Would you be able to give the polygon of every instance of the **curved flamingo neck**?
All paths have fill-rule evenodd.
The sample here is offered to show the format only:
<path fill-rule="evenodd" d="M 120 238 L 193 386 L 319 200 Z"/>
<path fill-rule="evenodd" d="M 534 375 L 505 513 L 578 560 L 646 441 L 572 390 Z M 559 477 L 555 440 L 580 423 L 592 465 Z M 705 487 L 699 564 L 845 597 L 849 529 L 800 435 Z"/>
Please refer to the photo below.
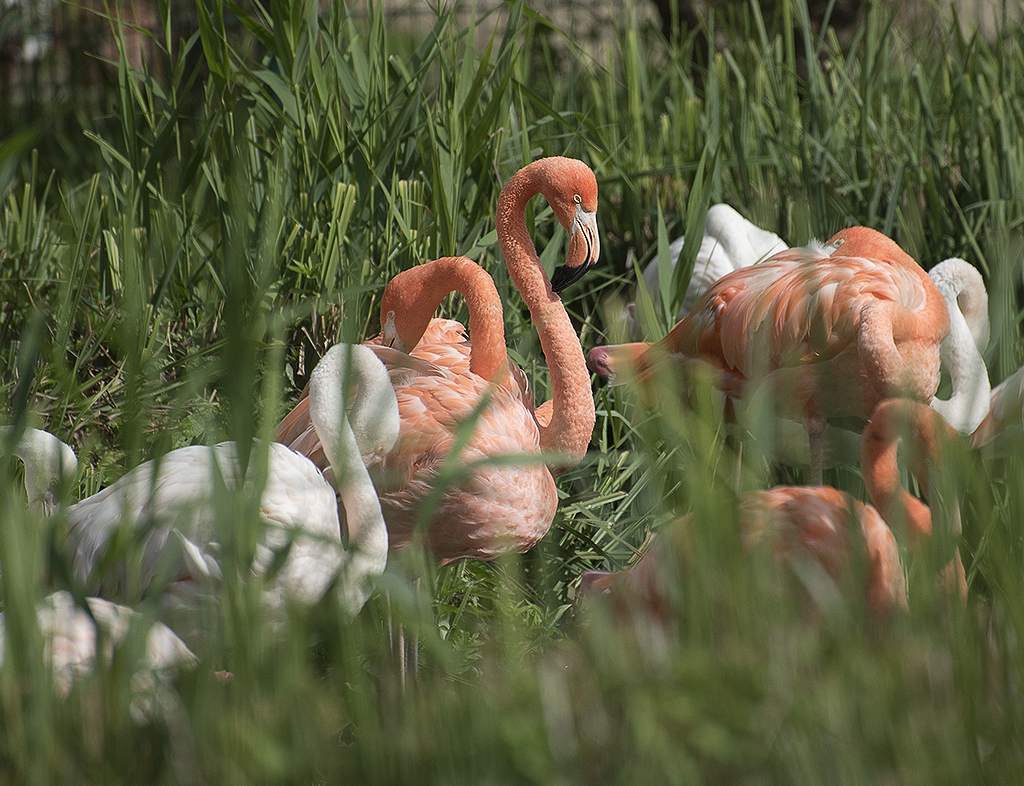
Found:
<path fill-rule="evenodd" d="M 898 445 L 898 435 L 880 442 L 873 442 L 866 430 L 864 442 L 863 479 L 872 503 L 888 524 L 897 526 L 901 522 L 906 528 L 914 547 L 924 542 L 931 536 L 932 528 L 931 513 L 929 507 L 913 496 L 902 486 L 897 459 Z"/>
<path fill-rule="evenodd" d="M 21 459 L 24 465 L 24 480 L 30 506 L 38 506 L 47 513 L 52 512 L 51 490 L 63 478 L 73 478 L 77 471 L 78 462 L 73 449 L 50 433 L 32 428 L 26 428 L 12 448 L 11 453 Z M 0 426 L 0 441 L 10 440 L 17 432 L 13 426 Z"/>
<path fill-rule="evenodd" d="M 309 414 L 335 475 L 339 495 L 346 512 L 349 537 L 349 551 L 346 586 L 342 588 L 355 610 L 362 606 L 366 593 L 357 586 L 364 577 L 382 572 L 387 562 L 388 536 L 376 491 L 361 458 L 360 439 L 354 432 L 344 409 L 346 392 L 352 380 L 359 387 L 358 398 L 375 402 L 379 409 L 378 430 L 389 434 L 374 433 L 373 440 L 386 442 L 389 450 L 397 439 L 399 426 L 398 408 L 387 371 L 372 352 L 364 346 L 337 344 L 327 352 L 313 371 L 310 382 Z"/>
<path fill-rule="evenodd" d="M 987 295 L 981 275 L 975 268 L 962 259 L 950 258 L 933 267 L 929 274 L 945 300 L 949 312 L 950 332 L 939 348 L 942 362 L 948 369 L 953 390 L 948 401 L 932 398 L 931 405 L 961 434 L 971 434 L 983 420 L 988 411 L 991 391 L 987 370 L 978 344 L 988 340 Z M 966 308 L 971 319 L 960 308 Z"/>
<path fill-rule="evenodd" d="M 458 291 L 466 301 L 470 316 L 469 326 L 471 342 L 470 369 L 474 373 L 488 380 L 508 370 L 501 299 L 490 275 L 476 263 L 465 257 L 445 257 L 411 268 L 395 276 L 386 288 L 382 301 L 382 327 L 388 332 L 389 314 L 394 314 L 393 328 L 400 343 L 396 348 L 408 353 L 417 345 L 442 300 L 453 291 Z"/>
<path fill-rule="evenodd" d="M 878 406 L 864 432 L 862 443 L 862 472 L 865 485 L 872 502 L 889 524 L 904 521 L 915 544 L 929 537 L 932 531 L 932 517 L 929 507 L 913 496 L 902 486 L 897 460 L 898 445 L 902 436 L 908 439 L 910 471 L 923 489 L 929 488 L 929 462 L 940 460 L 940 441 L 954 437 L 955 433 L 935 411 L 919 402 L 906 400 L 888 400 Z"/>
<path fill-rule="evenodd" d="M 551 203 L 557 186 L 552 174 L 557 172 L 560 159 L 545 159 L 524 168 L 509 180 L 499 196 L 496 219 L 497 236 L 512 280 L 529 310 L 549 369 L 553 395 L 550 423 L 540 426 L 540 442 L 542 449 L 561 453 L 571 457 L 573 465 L 583 458 L 590 442 L 596 418 L 590 380 L 580 342 L 560 298 L 554 293 L 526 227 L 525 212 L 528 201 L 540 192 Z"/>

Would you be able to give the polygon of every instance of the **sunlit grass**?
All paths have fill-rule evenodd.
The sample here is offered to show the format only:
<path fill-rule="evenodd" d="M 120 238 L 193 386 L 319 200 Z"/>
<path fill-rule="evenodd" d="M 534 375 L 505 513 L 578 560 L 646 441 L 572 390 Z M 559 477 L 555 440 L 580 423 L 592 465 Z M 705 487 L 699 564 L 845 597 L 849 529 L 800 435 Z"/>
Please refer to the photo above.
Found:
<path fill-rule="evenodd" d="M 65 170 L 29 151 L 25 137 L 0 143 L 0 361 L 7 404 L 2 420 L 45 427 L 75 446 L 82 466 L 72 499 L 94 493 L 146 458 L 185 444 L 267 438 L 327 345 L 375 335 L 382 288 L 394 274 L 422 260 L 462 252 L 491 272 L 505 303 L 508 344 L 544 401 L 550 392 L 536 332 L 504 269 L 492 224 L 498 189 L 520 166 L 544 154 L 586 159 L 598 174 L 604 264 L 564 296 L 585 348 L 614 337 L 612 297 L 630 298 L 636 276 L 623 265 L 630 246 L 644 265 L 677 233 L 698 236 L 708 203 L 726 201 L 793 244 L 860 222 L 891 234 L 926 267 L 955 254 L 979 266 L 989 283 L 993 339 L 987 354 L 994 383 L 1021 365 L 1024 157 L 1019 89 L 1024 77 L 1024 34 L 1016 27 L 989 43 L 944 21 L 920 35 L 892 27 L 889 6 L 872 3 L 849 49 L 809 31 L 802 2 L 778 4 L 798 25 L 787 32 L 752 3 L 712 19 L 722 49 L 695 53 L 696 37 L 668 43 L 628 10 L 612 31 L 607 59 L 595 62 L 522 2 L 507 4 L 507 23 L 485 45 L 443 13 L 416 39 L 396 36 L 376 4 L 363 19 L 340 5 L 318 18 L 315 4 L 276 0 L 236 9 L 249 43 L 224 30 L 222 2 L 198 3 L 200 31 L 188 42 L 158 36 L 163 62 L 140 74 L 121 51 L 114 111 L 72 139 L 78 165 Z M 387 783 L 1014 782 L 1023 770 L 1020 636 L 1024 633 L 1024 480 L 1021 457 L 962 456 L 964 557 L 973 592 L 965 609 L 919 596 L 907 615 L 873 626 L 855 602 L 810 621 L 786 579 L 737 547 L 734 501 L 737 488 L 765 487 L 794 476 L 743 453 L 702 398 L 685 408 L 666 395 L 661 413 L 642 412 L 629 389 L 595 387 L 598 423 L 587 458 L 559 479 L 560 506 L 552 531 L 523 557 L 438 567 L 416 553 L 397 555 L 362 614 L 348 622 L 334 601 L 292 613 L 280 631 L 263 618 L 254 588 L 238 581 L 209 616 L 198 669 L 177 676 L 148 725 L 136 725 L 130 710 L 132 666 L 122 657 L 100 667 L 62 702 L 52 697 L 31 609 L 50 581 L 73 585 L 57 546 L 59 524 L 26 512 L 14 462 L 1 461 L 0 561 L 9 653 L 0 677 L 0 781 L 16 783 Z M 591 567 L 626 567 L 672 520 L 694 513 L 690 561 L 678 568 L 673 626 L 663 635 L 578 612 L 577 576 Z M 527 217 L 546 265 L 564 253 L 564 234 L 540 199 Z M 664 330 L 683 295 L 686 261 L 651 305 L 650 320 Z M 856 466 L 828 472 L 825 479 L 864 497 Z M 418 671 L 402 672 L 398 628 L 418 646 Z M 466 321 L 465 306 L 452 298 L 444 313 Z"/>

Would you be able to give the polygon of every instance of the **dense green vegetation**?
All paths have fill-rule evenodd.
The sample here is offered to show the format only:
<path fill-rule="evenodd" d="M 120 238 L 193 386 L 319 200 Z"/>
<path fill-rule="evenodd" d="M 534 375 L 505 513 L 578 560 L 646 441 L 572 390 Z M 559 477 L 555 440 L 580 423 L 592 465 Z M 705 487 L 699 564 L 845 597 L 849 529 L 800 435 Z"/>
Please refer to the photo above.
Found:
<path fill-rule="evenodd" d="M 624 265 L 630 247 L 644 263 L 682 230 L 698 238 L 708 204 L 724 200 L 795 245 L 859 222 L 890 234 L 927 268 L 948 256 L 961 255 L 983 270 L 991 297 L 990 377 L 996 383 L 1021 364 L 1024 191 L 1024 28 L 1012 27 L 990 43 L 944 20 L 910 33 L 893 26 L 889 5 L 872 2 L 850 46 L 811 33 L 802 1 L 779 3 L 779 19 L 763 18 L 756 2 L 709 19 L 720 48 L 695 53 L 693 37 L 671 43 L 624 11 L 597 57 L 520 1 L 507 4 L 496 34 L 491 16 L 466 27 L 444 12 L 423 35 L 395 34 L 378 6 L 359 17 L 340 4 L 318 17 L 315 3 L 277 0 L 237 13 L 246 34 L 226 30 L 222 0 L 201 0 L 196 35 L 180 41 L 169 24 L 142 71 L 132 67 L 122 39 L 112 113 L 28 128 L 0 142 L 0 359 L 5 421 L 45 427 L 76 447 L 82 467 L 72 500 L 97 491 L 144 459 L 181 445 L 268 436 L 327 345 L 375 335 L 380 293 L 393 274 L 422 260 L 464 253 L 487 267 L 504 299 L 509 348 L 546 400 L 546 371 L 535 332 L 504 268 L 492 224 L 499 186 L 523 164 L 546 154 L 587 160 L 598 176 L 604 264 L 564 295 L 585 348 L 622 337 L 620 309 L 636 278 Z M 254 588 L 231 579 L 195 671 L 180 675 L 144 726 L 131 719 L 128 658 L 116 658 L 60 701 L 52 695 L 31 607 L 50 585 L 70 582 L 56 545 L 60 525 L 26 513 L 15 462 L 1 459 L 0 560 L 9 654 L 0 676 L 0 783 L 388 783 L 1013 782 L 1023 771 L 1024 678 L 1024 455 L 984 462 L 976 455 L 958 456 L 970 601 L 964 608 L 916 592 L 910 613 L 881 626 L 867 623 L 860 603 L 840 603 L 813 620 L 764 566 L 763 554 L 742 555 L 735 538 L 734 490 L 799 478 L 799 469 L 771 468 L 720 437 L 720 424 L 701 401 L 641 415 L 627 389 L 596 387 L 598 421 L 588 459 L 560 479 L 561 508 L 544 543 L 522 558 L 439 567 L 413 552 L 394 557 L 378 594 L 351 624 L 328 602 L 273 632 L 261 617 Z M 576 579 L 588 567 L 627 565 L 652 532 L 687 511 L 696 513 L 689 565 L 678 578 L 674 627 L 661 638 L 574 610 Z M 549 270 L 564 252 L 564 233 L 540 199 L 528 220 Z M 400 624 L 418 643 L 418 672 L 404 676 L 392 634 Z M 666 286 L 650 330 L 664 330 L 683 293 Z M 826 481 L 864 496 L 856 466 L 826 472 Z M 453 299 L 445 313 L 466 320 L 465 306 Z M 236 675 L 227 685 L 212 676 L 223 668 Z"/>

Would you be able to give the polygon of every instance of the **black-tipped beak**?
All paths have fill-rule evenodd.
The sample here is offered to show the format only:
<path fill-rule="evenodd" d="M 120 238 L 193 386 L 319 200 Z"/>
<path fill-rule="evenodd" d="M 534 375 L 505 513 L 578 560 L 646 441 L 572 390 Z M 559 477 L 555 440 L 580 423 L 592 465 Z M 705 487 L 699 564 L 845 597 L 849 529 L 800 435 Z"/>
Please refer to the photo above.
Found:
<path fill-rule="evenodd" d="M 557 293 L 579 280 L 586 272 L 597 264 L 600 253 L 600 242 L 596 219 L 596 213 L 583 210 L 582 206 L 578 206 L 571 228 L 565 263 L 556 269 L 551 280 L 553 292 Z"/>
<path fill-rule="evenodd" d="M 571 268 L 566 265 L 562 265 L 555 270 L 551 280 L 552 290 L 557 294 L 580 279 L 594 265 L 589 265 Z"/>

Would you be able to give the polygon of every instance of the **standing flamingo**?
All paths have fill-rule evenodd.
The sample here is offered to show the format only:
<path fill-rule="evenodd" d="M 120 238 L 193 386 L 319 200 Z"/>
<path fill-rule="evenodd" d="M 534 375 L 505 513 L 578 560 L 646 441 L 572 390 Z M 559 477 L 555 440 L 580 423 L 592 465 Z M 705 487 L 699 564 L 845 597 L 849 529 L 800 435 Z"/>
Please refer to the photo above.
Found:
<path fill-rule="evenodd" d="M 787 250 L 758 265 L 738 270 L 719 280 L 665 338 L 653 345 L 637 344 L 594 348 L 588 357 L 592 369 L 606 377 L 627 366 L 636 366 L 643 380 L 668 359 L 687 367 L 697 364 L 713 369 L 718 386 L 731 397 L 742 396 L 750 388 L 760 386 L 782 405 L 780 414 L 802 417 L 809 438 L 812 483 L 820 484 L 822 463 L 821 438 L 827 417 L 837 415 L 867 416 L 881 399 L 899 395 L 929 401 L 939 384 L 939 346 L 949 331 L 949 315 L 942 297 L 931 278 L 893 241 L 869 227 L 843 229 L 824 246 Z"/>
<path fill-rule="evenodd" d="M 348 519 L 349 549 L 343 548 L 335 492 L 311 461 L 283 445 L 270 443 L 266 479 L 260 498 L 259 514 L 265 526 L 256 548 L 253 571 L 262 575 L 274 563 L 275 555 L 287 547 L 287 556 L 264 595 L 265 604 L 272 614 L 282 611 L 288 597 L 307 604 L 319 601 L 341 572 L 337 588 L 342 606 L 355 615 L 370 594 L 366 579 L 385 570 L 387 551 L 386 530 L 376 495 L 360 452 L 386 453 L 398 437 L 398 408 L 388 374 L 371 350 L 361 346 L 336 345 L 326 354 L 311 375 L 310 412 L 330 461 Z M 220 577 L 215 519 L 218 488 L 234 488 L 239 470 L 236 443 L 226 442 L 213 446 L 183 447 L 139 466 L 102 491 L 69 507 L 66 549 L 78 580 L 100 587 L 102 594 L 130 595 L 129 574 L 142 593 L 151 589 L 163 574 L 171 577 L 170 591 L 186 597 Z M 13 453 L 24 460 L 26 485 L 31 498 L 50 485 L 55 462 L 39 458 L 66 455 L 59 440 L 46 432 L 28 429 Z M 138 529 L 141 545 L 141 564 L 135 572 L 120 563 L 106 576 L 97 576 L 115 532 L 126 526 Z M 345 416 L 343 393 L 353 383 L 359 387 L 350 418 Z M 349 421 L 373 424 L 356 436 Z M 255 483 L 251 474 L 244 483 Z"/>
<path fill-rule="evenodd" d="M 382 303 L 381 356 L 395 378 L 403 425 L 397 446 L 383 461 L 378 485 L 392 549 L 409 544 L 422 515 L 427 548 L 443 563 L 469 557 L 485 559 L 529 549 L 549 530 L 558 501 L 552 474 L 578 463 L 586 451 L 596 418 L 583 351 L 557 291 L 575 280 L 597 261 L 600 249 L 596 222 L 597 188 L 593 172 L 579 161 L 558 157 L 539 160 L 519 171 L 503 188 L 498 203 L 497 234 L 512 279 L 531 312 L 550 371 L 553 397 L 534 413 L 520 370 L 507 361 L 500 299 L 488 274 L 465 258 L 445 258 L 402 272 L 388 285 Z M 544 194 L 570 238 L 565 263 L 549 282 L 525 227 L 525 206 L 537 193 Z M 470 313 L 471 344 L 431 317 L 443 297 L 454 289 L 464 293 Z M 279 426 L 275 436 L 316 459 L 317 445 L 301 400 Z M 541 452 L 557 454 L 551 470 L 540 463 Z M 450 456 L 462 429 L 466 440 L 454 459 Z M 525 463 L 494 459 L 507 456 L 537 457 Z"/>
<path fill-rule="evenodd" d="M 976 268 L 960 258 L 949 258 L 933 266 L 928 273 L 945 300 L 950 320 L 950 331 L 940 346 L 941 366 L 950 374 L 951 392 L 948 399 L 932 398 L 929 404 L 961 435 L 970 435 L 989 411 L 990 387 L 987 370 L 982 354 L 987 346 L 989 337 L 988 298 L 982 276 Z M 860 453 L 860 434 L 828 425 L 822 439 L 826 467 L 849 462 Z M 791 421 L 780 419 L 775 422 L 774 454 L 781 463 L 795 465 L 808 463 L 806 443 L 801 445 L 789 425 Z"/>
<path fill-rule="evenodd" d="M 988 298 L 982 276 L 974 266 L 959 258 L 949 258 L 932 267 L 928 272 L 945 300 L 950 318 L 950 332 L 940 346 L 941 365 L 950 375 L 952 386 L 950 397 L 944 400 L 934 396 L 929 405 L 942 415 L 961 435 L 968 435 L 976 428 L 988 411 L 990 386 L 986 367 L 982 356 L 989 339 Z M 798 424 L 783 417 L 773 420 L 769 440 L 763 444 L 776 462 L 792 466 L 809 465 L 810 459 L 806 436 Z M 859 461 L 861 439 L 859 431 L 854 431 L 827 424 L 822 438 L 823 468 Z M 740 423 L 749 422 L 742 400 L 735 400 L 737 416 Z"/>

